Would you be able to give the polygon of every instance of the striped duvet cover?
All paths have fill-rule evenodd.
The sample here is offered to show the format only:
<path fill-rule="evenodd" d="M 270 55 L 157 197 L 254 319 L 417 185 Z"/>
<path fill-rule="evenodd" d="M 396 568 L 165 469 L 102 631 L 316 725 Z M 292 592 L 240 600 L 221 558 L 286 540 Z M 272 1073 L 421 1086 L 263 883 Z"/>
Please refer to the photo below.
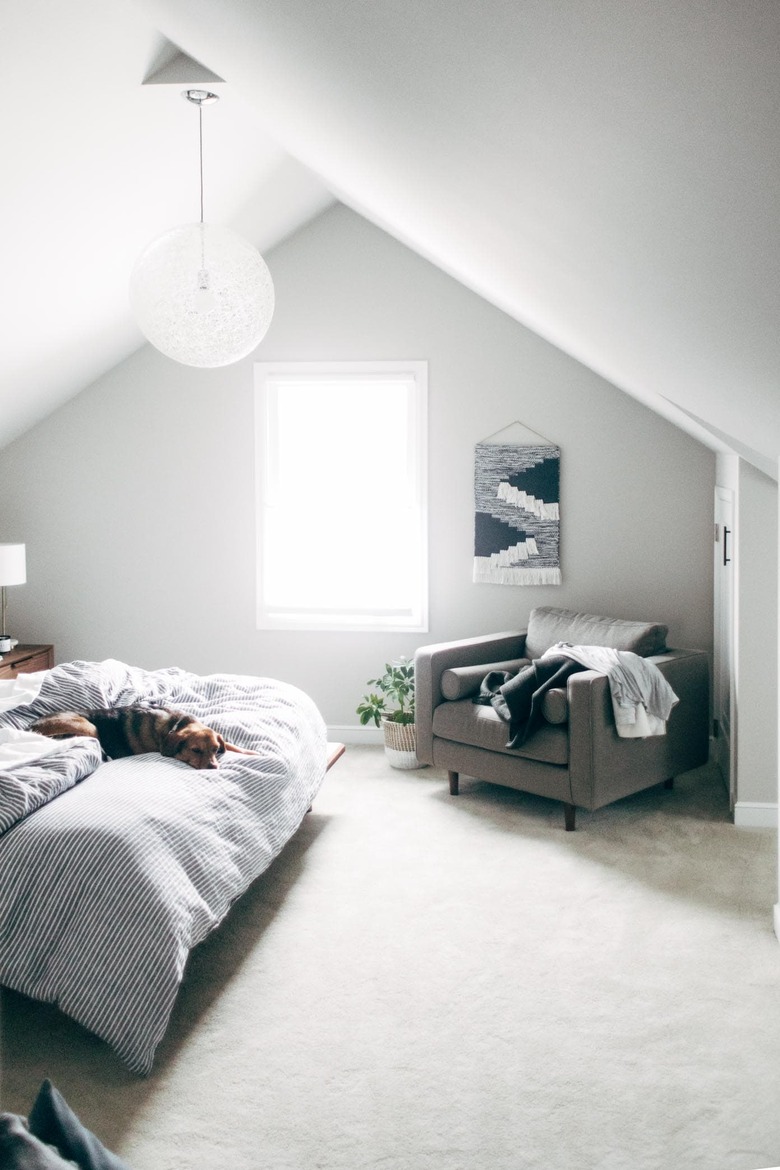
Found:
<path fill-rule="evenodd" d="M 196 676 L 175 668 L 148 672 L 110 659 L 102 663 L 74 662 L 53 668 L 34 702 L 0 715 L 0 726 L 24 728 L 47 713 L 141 702 L 172 707 L 194 715 L 236 745 L 258 753 L 255 757 L 227 753 L 218 770 L 195 770 L 179 761 L 152 754 L 101 763 L 94 741 L 77 739 L 61 754 L 0 774 L 0 826 L 13 818 L 8 806 L 23 814 L 0 835 L 0 983 L 58 1007 L 109 1043 L 134 1072 L 147 1074 L 168 1022 L 190 949 L 222 921 L 231 904 L 272 861 L 299 826 L 325 775 L 326 739 L 324 723 L 314 703 L 297 688 L 274 680 L 232 675 Z"/>

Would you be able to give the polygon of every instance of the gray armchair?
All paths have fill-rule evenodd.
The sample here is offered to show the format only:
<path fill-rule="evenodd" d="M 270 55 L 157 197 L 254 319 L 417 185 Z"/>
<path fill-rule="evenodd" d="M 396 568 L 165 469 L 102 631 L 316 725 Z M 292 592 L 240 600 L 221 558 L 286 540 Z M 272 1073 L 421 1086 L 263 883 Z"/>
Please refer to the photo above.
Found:
<path fill-rule="evenodd" d="M 458 795 L 460 774 L 562 801 L 566 830 L 574 830 L 576 806 L 591 811 L 660 782 L 671 788 L 673 777 L 707 762 L 709 747 L 709 663 L 705 651 L 666 648 L 667 627 L 658 624 L 618 620 L 549 607 L 533 609 L 526 629 L 419 647 L 415 655 L 417 755 L 421 762 L 448 770 L 451 794 Z M 666 734 L 641 738 L 620 738 L 616 729 L 608 677 L 589 669 L 570 674 L 564 688 L 550 689 L 544 697 L 542 726 L 519 747 L 508 749 L 508 725 L 491 706 L 473 703 L 489 670 L 518 671 L 559 641 L 631 651 L 656 664 L 679 698 L 666 724 Z"/>

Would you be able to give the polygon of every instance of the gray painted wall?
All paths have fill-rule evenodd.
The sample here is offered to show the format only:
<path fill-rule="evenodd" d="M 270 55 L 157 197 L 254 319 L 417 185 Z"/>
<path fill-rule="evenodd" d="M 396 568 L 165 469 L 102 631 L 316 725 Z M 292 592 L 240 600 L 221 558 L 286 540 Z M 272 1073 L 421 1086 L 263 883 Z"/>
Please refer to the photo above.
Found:
<path fill-rule="evenodd" d="M 556 604 L 624 617 L 662 620 L 669 625 L 671 645 L 712 648 L 712 508 L 715 462 L 713 453 L 552 346 L 353 213 L 337 205 L 268 255 L 278 294 L 275 321 L 255 357 L 262 360 L 425 359 L 429 364 L 431 626 L 428 636 L 257 632 L 254 621 L 253 359 L 214 372 L 185 369 L 146 346 L 0 454 L 1 539 L 27 542 L 29 583 L 10 591 L 11 632 L 27 641 L 54 641 L 57 659 L 115 657 L 149 668 L 175 664 L 198 672 L 233 671 L 281 677 L 311 692 L 330 725 L 352 725 L 364 684 L 389 656 L 412 653 L 417 643 L 521 626 L 533 605 Z M 517 419 L 562 447 L 562 586 L 539 589 L 471 584 L 473 444 Z M 332 521 L 334 551 L 342 536 Z"/>

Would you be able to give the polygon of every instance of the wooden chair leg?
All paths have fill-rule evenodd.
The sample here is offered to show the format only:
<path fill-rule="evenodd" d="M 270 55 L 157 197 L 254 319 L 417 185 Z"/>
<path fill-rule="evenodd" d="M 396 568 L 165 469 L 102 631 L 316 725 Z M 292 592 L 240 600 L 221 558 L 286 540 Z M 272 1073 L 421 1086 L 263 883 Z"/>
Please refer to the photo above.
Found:
<path fill-rule="evenodd" d="M 459 773 L 452 771 L 448 771 L 449 789 L 451 795 L 458 795 L 459 791 Z"/>
<path fill-rule="evenodd" d="M 664 781 L 664 789 L 672 789 L 674 785 L 674 778 L 670 778 Z"/>
<path fill-rule="evenodd" d="M 564 803 L 564 815 L 565 831 L 575 831 L 576 807 L 572 804 L 568 803 Z"/>

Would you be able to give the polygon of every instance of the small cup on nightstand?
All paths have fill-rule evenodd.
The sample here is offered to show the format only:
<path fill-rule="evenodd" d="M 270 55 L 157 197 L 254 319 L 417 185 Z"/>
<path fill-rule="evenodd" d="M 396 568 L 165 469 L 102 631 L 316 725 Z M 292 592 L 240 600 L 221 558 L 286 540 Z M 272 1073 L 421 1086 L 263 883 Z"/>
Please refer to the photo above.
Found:
<path fill-rule="evenodd" d="M 12 639 L 8 636 L 0 633 L 0 654 L 8 652 L 12 649 Z"/>

